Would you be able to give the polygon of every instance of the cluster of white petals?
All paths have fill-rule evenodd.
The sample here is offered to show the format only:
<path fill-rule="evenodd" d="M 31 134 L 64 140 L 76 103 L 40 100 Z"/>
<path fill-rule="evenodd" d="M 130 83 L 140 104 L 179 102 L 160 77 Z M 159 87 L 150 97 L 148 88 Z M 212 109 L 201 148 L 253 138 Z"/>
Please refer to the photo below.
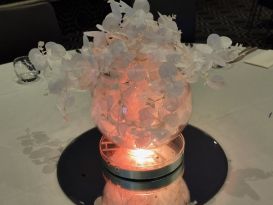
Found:
<path fill-rule="evenodd" d="M 65 110 L 65 104 L 72 102 L 71 98 L 67 91 L 72 88 L 91 90 L 93 98 L 92 113 L 93 118 L 103 134 L 116 143 L 132 147 L 140 147 L 157 146 L 170 140 L 188 121 L 191 111 L 191 107 L 189 83 L 195 82 L 200 78 L 204 78 L 208 85 L 212 87 L 219 87 L 224 83 L 220 76 L 208 77 L 210 69 L 217 66 L 224 67 L 227 62 L 235 58 L 238 53 L 238 47 L 231 47 L 232 41 L 226 37 L 221 37 L 216 34 L 210 35 L 207 40 L 207 44 L 200 44 L 192 46 L 187 46 L 181 43 L 181 32 L 178 28 L 174 16 L 167 16 L 159 13 L 159 17 L 156 21 L 150 12 L 150 6 L 147 0 L 136 0 L 132 8 L 122 1 L 109 0 L 112 12 L 107 15 L 101 25 L 97 25 L 98 31 L 86 32 L 83 39 L 83 46 L 80 53 L 66 51 L 62 46 L 52 42 L 40 43 L 38 47 L 30 51 L 29 57 L 32 62 L 48 79 L 50 92 L 61 95 L 63 104 L 62 110 Z M 89 42 L 88 37 L 94 38 Z"/>

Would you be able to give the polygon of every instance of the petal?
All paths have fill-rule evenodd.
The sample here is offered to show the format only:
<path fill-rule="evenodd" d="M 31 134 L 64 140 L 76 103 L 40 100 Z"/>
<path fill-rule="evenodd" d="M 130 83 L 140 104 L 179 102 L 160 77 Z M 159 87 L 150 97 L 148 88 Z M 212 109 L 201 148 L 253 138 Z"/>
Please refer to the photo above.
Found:
<path fill-rule="evenodd" d="M 225 36 L 221 36 L 220 38 L 223 49 L 224 47 L 225 49 L 230 47 L 232 44 L 232 40 L 229 38 Z"/>
<path fill-rule="evenodd" d="M 212 48 L 214 49 L 212 50 L 217 50 L 222 48 L 221 40 L 219 35 L 217 34 L 210 34 L 207 39 L 207 44 Z"/>
<path fill-rule="evenodd" d="M 35 48 L 33 49 L 31 49 L 28 55 L 29 58 L 31 62 L 35 67 L 38 70 L 43 70 L 47 65 L 47 60 L 46 56 L 43 55 L 39 50 L 40 49 Z"/>
<path fill-rule="evenodd" d="M 133 5 L 133 9 L 136 10 L 142 9 L 145 13 L 148 13 L 150 10 L 150 5 L 148 1 L 146 0 L 135 0 L 134 4 Z"/>
<path fill-rule="evenodd" d="M 93 56 L 92 47 L 92 43 L 89 42 L 87 35 L 84 34 L 83 37 L 83 44 L 82 49 L 81 51 L 84 56 L 87 56 L 92 58 Z"/>
<path fill-rule="evenodd" d="M 121 14 L 122 10 L 119 3 L 113 0 L 109 0 L 108 3 L 110 3 L 110 5 L 112 12 L 113 13 L 119 16 L 121 16 Z"/>
<path fill-rule="evenodd" d="M 109 30 L 111 30 L 119 28 L 119 24 L 121 23 L 121 16 L 116 15 L 113 13 L 109 13 L 105 18 L 103 21 L 102 25 L 104 29 Z"/>
<path fill-rule="evenodd" d="M 57 58 L 60 58 L 65 56 L 66 54 L 66 49 L 61 45 L 54 42 L 47 42 L 45 46 L 46 49 L 48 53 L 49 54 Z"/>

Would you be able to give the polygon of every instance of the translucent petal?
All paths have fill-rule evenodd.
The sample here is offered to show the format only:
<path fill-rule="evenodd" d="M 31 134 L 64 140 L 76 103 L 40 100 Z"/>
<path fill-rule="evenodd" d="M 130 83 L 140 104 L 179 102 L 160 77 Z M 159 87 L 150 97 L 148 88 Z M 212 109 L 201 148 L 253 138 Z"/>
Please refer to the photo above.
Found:
<path fill-rule="evenodd" d="M 174 31 L 178 31 L 178 27 L 175 21 L 173 21 L 172 17 L 165 15 L 160 14 L 162 13 L 158 13 L 159 15 L 158 23 L 159 23 L 161 27 L 165 27 Z"/>
<path fill-rule="evenodd" d="M 86 34 L 84 34 L 83 37 L 83 47 L 89 47 L 90 45 L 89 39 L 88 38 Z"/>
<path fill-rule="evenodd" d="M 111 31 L 109 30 L 114 30 L 119 28 L 119 24 L 121 23 L 121 16 L 116 15 L 113 13 L 111 13 L 107 15 L 103 21 L 102 25 L 104 29 Z"/>
<path fill-rule="evenodd" d="M 46 56 L 43 55 L 39 50 L 40 49 L 35 48 L 33 49 L 31 49 L 28 55 L 29 58 L 32 63 L 35 67 L 36 69 L 41 70 L 45 69 L 48 66 L 47 61 L 47 60 Z"/>
<path fill-rule="evenodd" d="M 108 3 L 109 1 L 112 12 L 113 13 L 116 15 L 121 16 L 122 9 L 121 8 L 119 3 L 114 0 L 109 0 Z"/>
<path fill-rule="evenodd" d="M 229 38 L 225 36 L 221 36 L 220 39 L 221 39 L 221 43 L 222 47 L 226 49 L 227 48 L 229 48 L 232 44 L 232 40 Z"/>
<path fill-rule="evenodd" d="M 161 78 L 166 79 L 171 78 L 169 77 L 175 76 L 177 72 L 177 68 L 174 65 L 174 64 L 166 62 L 167 63 L 163 63 L 160 67 L 159 69 L 159 73 L 161 77 Z"/>
<path fill-rule="evenodd" d="M 61 66 L 62 68 L 62 59 L 60 57 L 53 55 L 47 55 L 47 57 L 48 65 L 49 65 L 51 70 L 55 71 L 54 72 L 58 71 L 59 73 Z"/>
<path fill-rule="evenodd" d="M 89 42 L 89 40 L 87 36 L 87 35 L 84 34 L 83 37 L 83 44 L 81 52 L 84 56 L 88 56 L 89 57 L 93 60 L 93 56 L 92 47 L 93 44 Z"/>
<path fill-rule="evenodd" d="M 42 47 L 46 44 L 42 41 L 39 41 L 38 43 L 38 47 Z"/>
<path fill-rule="evenodd" d="M 104 29 L 102 25 L 98 24 L 97 23 L 96 28 L 98 28 L 98 30 L 105 32 L 106 32 L 108 31 Z M 88 33 L 90 32 L 86 32 L 84 33 Z"/>
<path fill-rule="evenodd" d="M 150 10 L 150 6 L 148 1 L 146 0 L 135 0 L 135 1 L 133 5 L 133 9 L 136 10 L 142 9 L 145 13 L 148 13 Z"/>
<path fill-rule="evenodd" d="M 212 48 L 215 50 L 221 49 L 222 48 L 222 44 L 220 36 L 217 34 L 210 34 L 207 39 L 207 44 Z"/>
<path fill-rule="evenodd" d="M 54 57 L 59 58 L 64 57 L 66 55 L 66 51 L 64 47 L 61 45 L 54 42 L 47 42 L 45 46 L 46 50 L 47 50 L 48 54 Z"/>
<path fill-rule="evenodd" d="M 127 16 L 131 16 L 133 11 L 133 10 L 129 5 L 122 1 L 120 1 L 121 12 L 126 14 Z"/>

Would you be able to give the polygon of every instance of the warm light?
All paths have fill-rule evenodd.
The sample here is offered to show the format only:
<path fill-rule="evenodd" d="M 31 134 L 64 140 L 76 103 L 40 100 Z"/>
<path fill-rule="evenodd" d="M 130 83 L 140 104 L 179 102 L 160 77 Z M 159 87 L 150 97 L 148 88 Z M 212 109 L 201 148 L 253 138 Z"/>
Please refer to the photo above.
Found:
<path fill-rule="evenodd" d="M 155 160 L 156 154 L 153 150 L 141 149 L 134 149 L 129 151 L 129 155 L 136 163 L 140 165 L 144 165 L 153 164 Z"/>

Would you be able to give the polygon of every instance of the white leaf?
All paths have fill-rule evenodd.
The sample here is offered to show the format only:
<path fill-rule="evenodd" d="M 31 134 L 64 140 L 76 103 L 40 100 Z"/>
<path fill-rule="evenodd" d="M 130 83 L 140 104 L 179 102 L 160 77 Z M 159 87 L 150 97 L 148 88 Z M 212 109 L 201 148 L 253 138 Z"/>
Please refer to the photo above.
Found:
<path fill-rule="evenodd" d="M 146 0 L 135 0 L 134 5 L 133 3 L 133 8 L 134 10 L 138 10 L 140 9 L 144 11 L 146 13 L 148 13 L 150 10 L 150 6 L 148 1 Z"/>
<path fill-rule="evenodd" d="M 88 38 L 84 33 L 83 38 L 83 45 L 81 51 L 82 55 L 84 55 L 86 57 L 90 58 L 91 61 L 93 61 L 93 53 L 92 48 L 93 44 L 89 42 L 89 39 Z"/>
<path fill-rule="evenodd" d="M 29 58 L 31 62 L 35 67 L 37 70 L 41 70 L 45 69 L 48 65 L 46 56 L 43 55 L 39 50 L 40 49 L 35 48 L 33 49 L 31 49 L 28 55 Z"/>
<path fill-rule="evenodd" d="M 42 41 L 39 41 L 38 43 L 38 47 L 42 47 L 46 44 Z"/>
<path fill-rule="evenodd" d="M 61 58 L 65 56 L 66 55 L 66 51 L 64 47 L 61 45 L 54 42 L 47 42 L 45 45 L 46 51 L 47 49 L 48 55 L 49 55 L 56 58 Z"/>
<path fill-rule="evenodd" d="M 220 36 L 217 34 L 210 34 L 207 39 L 207 44 L 212 48 L 215 50 L 221 49 L 222 47 Z"/>
<path fill-rule="evenodd" d="M 133 11 L 133 10 L 129 5 L 122 1 L 120 1 L 121 11 L 121 12 L 126 14 L 127 16 L 131 16 L 131 15 Z"/>
<path fill-rule="evenodd" d="M 108 31 L 104 29 L 102 25 L 98 24 L 95 26 L 100 30 L 104 32 L 106 32 Z M 86 32 L 84 33 L 88 33 L 90 32 Z M 92 31 L 91 30 L 91 32 L 92 32 Z"/>
<path fill-rule="evenodd" d="M 164 27 L 174 31 L 178 31 L 178 27 L 175 21 L 173 21 L 173 18 L 169 16 L 165 15 L 162 15 L 162 14 L 158 12 L 159 16 L 158 22 L 161 27 Z"/>
<path fill-rule="evenodd" d="M 90 43 L 88 38 L 87 35 L 84 34 L 83 37 L 83 47 L 86 48 L 90 47 Z"/>
<path fill-rule="evenodd" d="M 225 36 L 221 36 L 220 38 L 222 47 L 225 49 L 229 48 L 232 44 L 232 40 L 229 38 Z"/>
<path fill-rule="evenodd" d="M 107 2 L 111 4 L 110 5 L 112 12 L 113 13 L 119 16 L 121 16 L 121 12 L 122 10 L 119 3 L 114 0 L 110 0 Z"/>
<path fill-rule="evenodd" d="M 102 25 L 104 29 L 108 30 L 111 31 L 109 30 L 114 30 L 118 28 L 119 28 L 119 24 L 121 23 L 121 16 L 119 16 L 113 13 L 109 13 L 105 18 L 103 21 Z"/>

